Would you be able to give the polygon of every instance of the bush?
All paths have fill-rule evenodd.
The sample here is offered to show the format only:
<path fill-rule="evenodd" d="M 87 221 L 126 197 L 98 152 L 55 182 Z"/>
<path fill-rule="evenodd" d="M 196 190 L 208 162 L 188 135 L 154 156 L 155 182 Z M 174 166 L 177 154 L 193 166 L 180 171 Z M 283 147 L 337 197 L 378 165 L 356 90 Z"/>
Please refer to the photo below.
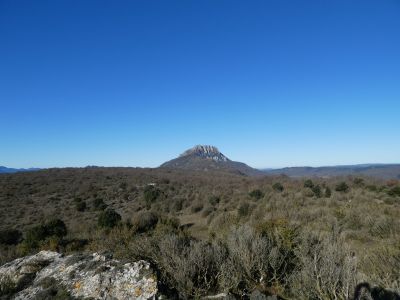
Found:
<path fill-rule="evenodd" d="M 248 215 L 249 213 L 249 204 L 246 202 L 240 204 L 237 211 L 238 211 L 238 216 L 240 217 L 244 217 Z"/>
<path fill-rule="evenodd" d="M 181 199 L 176 199 L 173 204 L 173 209 L 176 211 L 181 211 L 183 207 L 183 200 Z"/>
<path fill-rule="evenodd" d="M 153 186 L 149 185 L 144 189 L 144 199 L 146 203 L 147 206 L 150 207 L 152 203 L 156 201 L 159 196 L 160 196 L 161 192 L 159 189 Z"/>
<path fill-rule="evenodd" d="M 325 192 L 325 196 L 326 198 L 330 198 L 332 194 L 331 189 L 328 187 L 326 187 Z"/>
<path fill-rule="evenodd" d="M 67 228 L 65 224 L 62 220 L 58 219 L 53 219 L 46 223 L 31 228 L 27 231 L 25 235 L 25 239 L 22 246 L 25 252 L 29 252 L 37 248 L 41 242 L 45 241 L 46 239 L 50 239 L 59 241 L 65 236 L 67 235 Z"/>
<path fill-rule="evenodd" d="M 10 297 L 18 291 L 18 288 L 15 282 L 8 276 L 1 276 L 0 279 L 0 299 L 12 299 L 12 297 Z"/>
<path fill-rule="evenodd" d="M 98 224 L 100 227 L 107 228 L 112 228 L 116 226 L 121 220 L 121 216 L 116 212 L 112 209 L 108 209 L 100 213 L 98 219 Z"/>
<path fill-rule="evenodd" d="M 264 197 L 264 193 L 260 190 L 258 189 L 256 189 L 254 190 L 249 193 L 250 197 L 254 198 L 254 199 L 258 200 Z"/>
<path fill-rule="evenodd" d="M 93 205 L 96 210 L 104 210 L 108 207 L 107 206 L 104 202 L 103 199 L 99 198 L 96 198 L 95 200 L 94 198 Z"/>
<path fill-rule="evenodd" d="M 353 180 L 353 181 L 355 185 L 359 186 L 363 186 L 364 184 L 364 180 L 365 179 L 361 178 L 358 177 Z"/>
<path fill-rule="evenodd" d="M 151 212 L 143 212 L 139 214 L 138 214 L 134 220 L 134 224 L 136 227 L 138 232 L 140 233 L 149 231 L 155 228 L 157 224 L 159 219 L 157 215 L 155 213 Z"/>
<path fill-rule="evenodd" d="M 357 262 L 351 251 L 345 243 L 343 238 L 334 230 L 329 236 L 324 237 L 305 234 L 301 240 L 301 247 L 296 248 L 296 255 L 299 259 L 298 270 L 290 280 L 291 289 L 296 299 L 353 299 L 351 297 L 357 282 Z"/>
<path fill-rule="evenodd" d="M 365 187 L 367 188 L 366 189 L 372 192 L 376 192 L 378 189 L 376 185 L 369 185 Z"/>
<path fill-rule="evenodd" d="M 194 213 L 200 212 L 203 208 L 203 204 L 199 202 L 197 202 L 193 204 L 191 208 L 191 212 Z"/>
<path fill-rule="evenodd" d="M 393 197 L 398 196 L 400 196 L 400 186 L 397 186 L 392 188 L 386 193 L 389 195 Z"/>
<path fill-rule="evenodd" d="M 349 191 L 349 187 L 346 182 L 339 182 L 341 183 L 337 184 L 335 190 L 339 192 L 347 192 Z"/>
<path fill-rule="evenodd" d="M 10 229 L 6 230 L 0 231 L 0 244 L 7 245 L 14 245 L 18 244 L 21 240 L 22 237 L 22 233 L 18 230 L 13 229 Z"/>
<path fill-rule="evenodd" d="M 280 183 L 274 183 L 272 187 L 275 191 L 282 192 L 284 189 L 283 185 Z"/>
<path fill-rule="evenodd" d="M 213 206 L 217 206 L 215 205 L 219 204 L 220 200 L 220 197 L 218 196 L 212 195 L 214 196 L 210 196 L 209 199 L 209 203 Z"/>
<path fill-rule="evenodd" d="M 319 185 L 315 185 L 312 189 L 312 190 L 314 194 L 317 198 L 321 198 L 322 196 L 322 191 Z"/>
<path fill-rule="evenodd" d="M 80 212 L 81 212 L 85 211 L 87 207 L 86 202 L 82 201 L 78 202 L 75 205 L 76 210 Z"/>
<path fill-rule="evenodd" d="M 67 233 L 67 228 L 65 224 L 62 220 L 58 219 L 54 219 L 45 224 L 46 232 L 48 236 L 54 236 L 60 238 L 64 237 Z"/>
<path fill-rule="evenodd" d="M 311 190 L 314 186 L 314 184 L 312 180 L 310 179 L 306 180 L 304 183 L 304 187 L 306 188 L 310 188 Z"/>

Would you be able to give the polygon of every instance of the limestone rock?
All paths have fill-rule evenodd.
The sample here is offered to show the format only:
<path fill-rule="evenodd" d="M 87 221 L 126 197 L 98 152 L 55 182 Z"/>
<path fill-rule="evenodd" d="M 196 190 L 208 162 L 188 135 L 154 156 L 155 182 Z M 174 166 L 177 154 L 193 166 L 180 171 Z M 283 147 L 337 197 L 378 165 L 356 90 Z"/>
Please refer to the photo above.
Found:
<path fill-rule="evenodd" d="M 17 259 L 0 267 L 0 283 L 8 282 L 14 285 L 16 293 L 10 298 L 19 300 L 50 299 L 59 293 L 63 293 L 71 298 L 110 299 L 155 299 L 157 292 L 157 277 L 147 261 L 140 261 L 132 263 L 124 263 L 106 256 L 97 254 L 77 254 L 66 256 L 50 251 L 42 251 L 37 254 Z"/>

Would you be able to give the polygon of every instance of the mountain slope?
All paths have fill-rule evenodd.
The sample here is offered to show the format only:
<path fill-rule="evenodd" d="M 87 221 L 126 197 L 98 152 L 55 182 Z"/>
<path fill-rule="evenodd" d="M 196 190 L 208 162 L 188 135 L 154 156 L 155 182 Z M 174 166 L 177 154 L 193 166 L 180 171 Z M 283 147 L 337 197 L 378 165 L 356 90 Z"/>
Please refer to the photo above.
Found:
<path fill-rule="evenodd" d="M 251 176 L 262 175 L 262 171 L 253 168 L 243 163 L 230 160 L 214 146 L 204 145 L 198 145 L 181 154 L 179 157 L 164 163 L 159 167 L 163 168 L 167 168 L 202 171 L 207 171 L 216 170 Z"/>
<path fill-rule="evenodd" d="M 35 168 L 21 169 L 12 168 L 8 168 L 4 166 L 0 166 L 0 174 L 5 173 L 11 173 L 24 172 L 28 172 L 40 170 L 39 168 Z"/>
<path fill-rule="evenodd" d="M 384 179 L 393 179 L 395 178 L 400 179 L 400 164 L 366 164 L 362 165 L 333 166 L 319 167 L 293 167 L 278 169 L 267 170 L 263 170 L 264 174 L 271 175 L 276 175 L 283 174 L 292 177 L 324 177 L 345 176 L 349 175 L 360 176 L 367 176 Z"/>

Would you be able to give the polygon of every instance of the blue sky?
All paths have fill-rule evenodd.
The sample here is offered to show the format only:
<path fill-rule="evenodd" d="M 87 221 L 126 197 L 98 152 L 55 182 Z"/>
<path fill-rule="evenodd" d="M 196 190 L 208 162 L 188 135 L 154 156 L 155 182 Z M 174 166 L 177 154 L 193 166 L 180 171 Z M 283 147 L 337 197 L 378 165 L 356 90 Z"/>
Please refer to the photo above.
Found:
<path fill-rule="evenodd" d="M 0 164 L 12 167 L 52 167 L 97 165 L 106 166 L 156 166 L 196 144 L 213 144 L 231 159 L 245 162 L 254 167 L 313 166 L 364 163 L 400 163 L 400 2 L 396 0 L 372 1 L 367 0 L 249 1 L 223 0 L 139 1 L 92 1 L 54 0 L 42 1 L 0 0 Z"/>

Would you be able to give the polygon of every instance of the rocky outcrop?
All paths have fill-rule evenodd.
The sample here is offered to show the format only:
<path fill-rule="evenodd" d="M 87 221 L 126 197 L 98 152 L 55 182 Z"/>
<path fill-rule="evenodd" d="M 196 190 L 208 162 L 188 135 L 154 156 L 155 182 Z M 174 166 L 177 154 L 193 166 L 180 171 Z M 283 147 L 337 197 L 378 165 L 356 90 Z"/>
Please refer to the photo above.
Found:
<path fill-rule="evenodd" d="M 50 251 L 42 251 L 37 254 L 17 259 L 0 267 L 0 283 L 2 287 L 3 297 L 14 299 L 52 299 L 56 298 L 63 299 L 85 298 L 96 299 L 155 299 L 157 292 L 157 277 L 147 261 L 140 261 L 132 263 L 124 263 L 104 255 L 95 254 L 77 254 L 66 256 Z"/>

